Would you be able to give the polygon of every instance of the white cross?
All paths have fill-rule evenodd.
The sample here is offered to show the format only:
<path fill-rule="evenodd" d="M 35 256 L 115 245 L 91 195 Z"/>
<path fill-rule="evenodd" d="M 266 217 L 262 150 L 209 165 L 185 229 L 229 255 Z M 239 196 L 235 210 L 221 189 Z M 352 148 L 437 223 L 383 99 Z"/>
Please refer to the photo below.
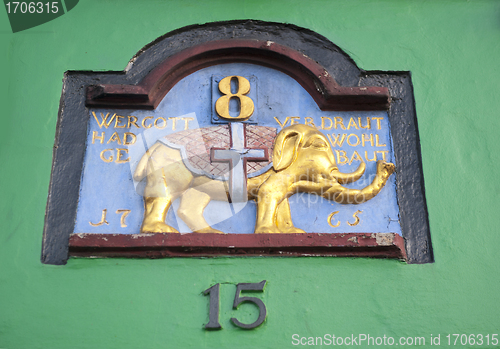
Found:
<path fill-rule="evenodd" d="M 246 129 L 244 124 L 240 122 L 233 122 L 228 124 L 230 125 L 230 131 L 231 141 L 229 149 L 211 148 L 211 161 L 216 162 L 228 162 L 230 167 L 229 176 L 229 190 L 230 202 L 243 202 L 247 201 L 247 176 L 246 165 L 247 161 L 266 161 L 269 159 L 268 154 L 268 149 L 246 148 Z"/>

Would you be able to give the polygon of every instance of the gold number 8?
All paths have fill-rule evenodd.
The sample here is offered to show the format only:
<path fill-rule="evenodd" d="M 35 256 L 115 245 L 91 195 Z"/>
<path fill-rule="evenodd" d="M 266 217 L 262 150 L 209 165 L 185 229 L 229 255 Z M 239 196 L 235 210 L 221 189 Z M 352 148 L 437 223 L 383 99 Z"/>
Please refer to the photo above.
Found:
<path fill-rule="evenodd" d="M 246 78 L 239 76 L 227 76 L 219 82 L 219 90 L 224 95 L 217 100 L 215 106 L 216 111 L 221 118 L 228 120 L 239 120 L 244 121 L 251 117 L 254 111 L 254 104 L 251 98 L 244 95 L 249 94 L 250 88 L 250 82 Z M 229 103 L 231 98 L 238 98 L 240 103 L 240 114 L 233 118 L 229 113 Z M 238 89 L 235 94 L 231 93 L 231 80 L 234 78 L 238 80 Z"/>

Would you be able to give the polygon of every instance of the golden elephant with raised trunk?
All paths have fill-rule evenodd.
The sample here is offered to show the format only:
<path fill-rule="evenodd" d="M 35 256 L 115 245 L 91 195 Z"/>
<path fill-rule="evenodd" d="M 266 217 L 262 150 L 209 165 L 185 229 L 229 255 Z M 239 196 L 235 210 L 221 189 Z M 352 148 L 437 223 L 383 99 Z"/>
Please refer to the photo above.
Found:
<path fill-rule="evenodd" d="M 366 168 L 363 161 L 355 172 L 346 174 L 339 172 L 334 155 L 326 137 L 315 128 L 307 125 L 297 124 L 282 129 L 276 136 L 272 153 L 273 166 L 265 172 L 247 180 L 248 200 L 255 200 L 257 204 L 257 212 L 255 233 L 303 233 L 304 231 L 293 226 L 288 200 L 293 194 L 301 192 L 313 193 L 342 204 L 365 202 L 378 194 L 394 170 L 394 164 L 381 161 L 377 161 L 377 171 L 372 183 L 362 189 L 347 189 L 342 184 L 354 182 L 362 176 Z M 175 229 L 165 223 L 167 213 L 175 199 L 180 198 L 180 204 L 177 214 L 194 233 L 224 233 L 209 226 L 202 213 L 211 200 L 228 200 L 227 183 L 194 173 L 184 164 L 181 151 L 157 142 L 143 157 L 135 170 L 134 177 L 136 181 L 146 180 L 144 195 L 145 213 L 140 233 L 178 233 Z"/>

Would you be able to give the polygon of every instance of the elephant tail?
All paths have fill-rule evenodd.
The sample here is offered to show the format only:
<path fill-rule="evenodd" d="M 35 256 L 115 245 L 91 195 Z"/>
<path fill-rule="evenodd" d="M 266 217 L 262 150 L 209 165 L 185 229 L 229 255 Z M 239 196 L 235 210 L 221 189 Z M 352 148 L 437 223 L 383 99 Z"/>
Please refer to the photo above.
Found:
<path fill-rule="evenodd" d="M 147 176 L 148 163 L 151 156 L 156 149 L 162 145 L 162 144 L 157 142 L 153 146 L 148 149 L 139 162 L 134 172 L 133 179 L 138 182 L 140 182 L 143 178 Z"/>

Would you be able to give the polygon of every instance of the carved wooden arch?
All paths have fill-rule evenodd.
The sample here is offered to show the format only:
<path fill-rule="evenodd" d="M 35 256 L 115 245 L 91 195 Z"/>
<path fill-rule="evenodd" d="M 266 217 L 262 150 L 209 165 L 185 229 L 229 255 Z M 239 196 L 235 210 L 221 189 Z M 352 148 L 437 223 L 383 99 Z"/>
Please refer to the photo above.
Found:
<path fill-rule="evenodd" d="M 287 74 L 301 84 L 316 102 L 321 110 L 351 111 L 356 110 L 388 110 L 390 101 L 390 95 L 387 87 L 350 87 L 340 86 L 324 67 L 304 54 L 286 46 L 274 42 L 251 39 L 226 39 L 206 42 L 183 50 L 166 59 L 147 74 L 138 84 L 126 85 L 105 84 L 88 86 L 87 90 L 86 105 L 90 107 L 106 107 L 136 109 L 155 109 L 172 87 L 183 78 L 203 68 L 219 64 L 230 63 L 248 63 L 260 65 L 275 69 Z"/>

